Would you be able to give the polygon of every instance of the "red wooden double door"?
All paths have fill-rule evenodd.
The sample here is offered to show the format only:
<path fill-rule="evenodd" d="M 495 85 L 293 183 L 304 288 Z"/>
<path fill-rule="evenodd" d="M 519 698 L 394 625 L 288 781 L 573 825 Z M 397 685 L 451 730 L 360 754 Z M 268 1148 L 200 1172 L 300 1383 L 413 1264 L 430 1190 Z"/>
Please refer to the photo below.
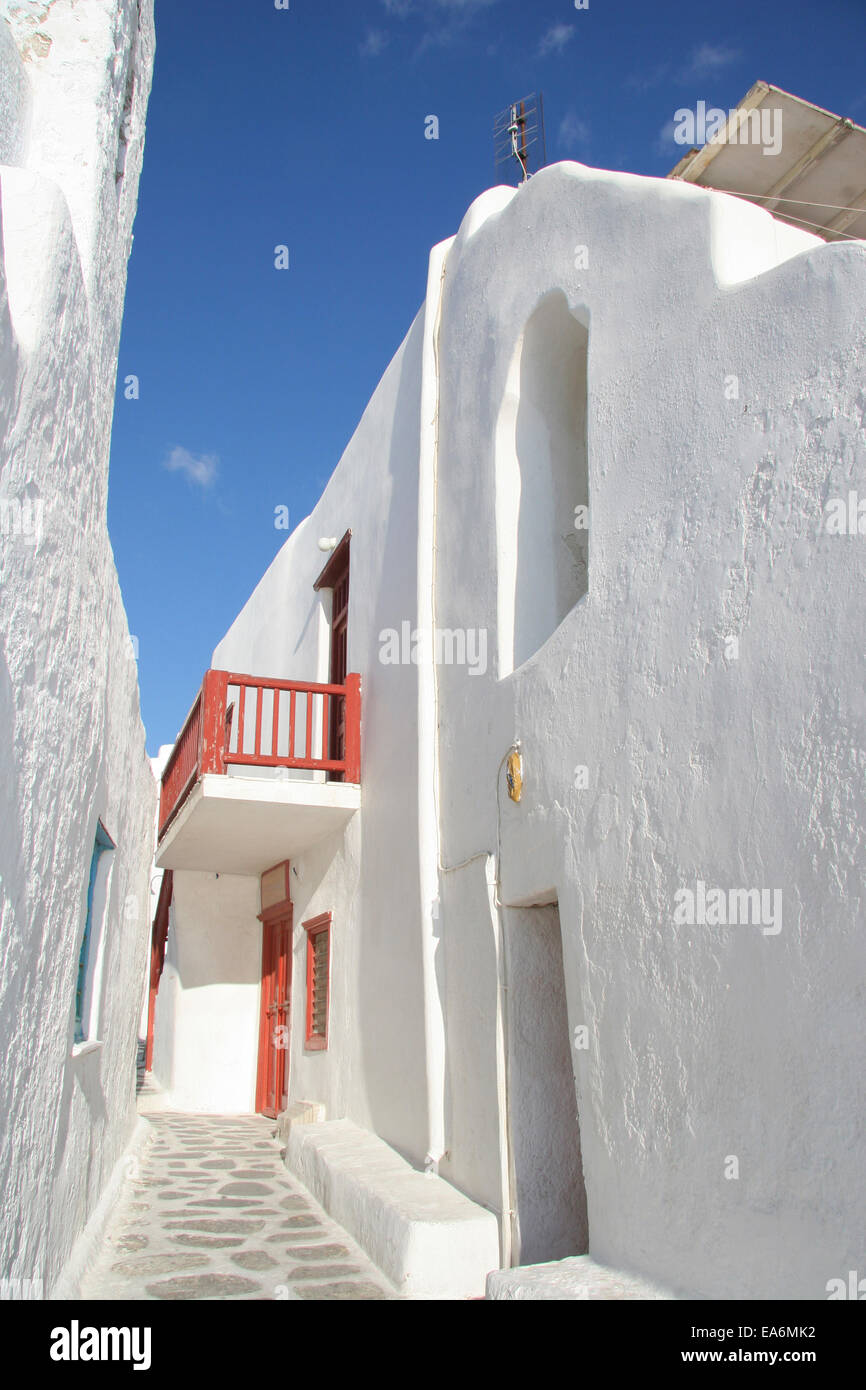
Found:
<path fill-rule="evenodd" d="M 256 1111 L 274 1118 L 286 1108 L 288 1096 L 291 1025 L 292 953 L 293 908 L 287 893 L 285 899 L 263 909 L 260 918 L 262 922 L 262 971 L 260 1023 Z"/>

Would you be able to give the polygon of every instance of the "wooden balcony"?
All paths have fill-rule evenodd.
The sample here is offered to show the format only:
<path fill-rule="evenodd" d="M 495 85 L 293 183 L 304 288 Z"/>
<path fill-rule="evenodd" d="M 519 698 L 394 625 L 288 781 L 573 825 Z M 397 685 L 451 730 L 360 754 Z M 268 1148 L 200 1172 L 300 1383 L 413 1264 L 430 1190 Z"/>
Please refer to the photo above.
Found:
<path fill-rule="evenodd" d="M 166 765 L 161 785 L 157 863 L 164 868 L 212 869 L 217 872 L 257 873 L 282 858 L 288 858 L 343 826 L 360 805 L 360 676 L 349 674 L 344 685 L 275 680 L 210 669 Z"/>

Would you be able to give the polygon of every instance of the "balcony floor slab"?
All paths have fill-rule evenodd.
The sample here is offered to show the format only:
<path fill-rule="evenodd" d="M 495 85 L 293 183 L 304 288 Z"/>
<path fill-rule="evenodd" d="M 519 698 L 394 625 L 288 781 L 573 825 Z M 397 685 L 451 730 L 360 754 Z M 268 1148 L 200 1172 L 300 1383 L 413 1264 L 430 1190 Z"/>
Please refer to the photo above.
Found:
<path fill-rule="evenodd" d="M 155 861 L 160 868 L 257 875 L 281 860 L 293 858 L 330 835 L 340 833 L 360 807 L 360 787 L 356 784 L 216 775 L 205 775 L 195 786 L 160 843 Z"/>

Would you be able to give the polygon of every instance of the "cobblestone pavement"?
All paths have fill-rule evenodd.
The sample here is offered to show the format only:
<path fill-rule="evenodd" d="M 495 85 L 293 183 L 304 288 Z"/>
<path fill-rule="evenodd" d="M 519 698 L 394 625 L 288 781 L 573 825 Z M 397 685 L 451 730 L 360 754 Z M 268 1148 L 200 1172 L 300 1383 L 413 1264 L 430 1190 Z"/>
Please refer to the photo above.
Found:
<path fill-rule="evenodd" d="M 341 1227 L 331 1220 L 302 1186 L 287 1173 L 270 1121 L 260 1116 L 205 1116 L 162 1112 L 146 1116 L 154 1133 L 140 1153 L 128 1156 L 129 1178 L 111 1217 L 99 1256 L 82 1284 L 83 1300 L 362 1300 L 398 1298 L 394 1288 Z"/>

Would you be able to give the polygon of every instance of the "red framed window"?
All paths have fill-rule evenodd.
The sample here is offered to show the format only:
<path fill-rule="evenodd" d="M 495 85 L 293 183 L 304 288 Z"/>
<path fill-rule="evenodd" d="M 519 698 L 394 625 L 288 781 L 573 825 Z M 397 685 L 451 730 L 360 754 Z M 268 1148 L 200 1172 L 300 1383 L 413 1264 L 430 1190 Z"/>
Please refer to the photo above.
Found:
<path fill-rule="evenodd" d="M 307 938 L 306 1049 L 311 1050 L 326 1050 L 328 1045 L 328 1026 L 329 1010 L 332 914 L 328 912 L 304 922 L 303 925 Z"/>

